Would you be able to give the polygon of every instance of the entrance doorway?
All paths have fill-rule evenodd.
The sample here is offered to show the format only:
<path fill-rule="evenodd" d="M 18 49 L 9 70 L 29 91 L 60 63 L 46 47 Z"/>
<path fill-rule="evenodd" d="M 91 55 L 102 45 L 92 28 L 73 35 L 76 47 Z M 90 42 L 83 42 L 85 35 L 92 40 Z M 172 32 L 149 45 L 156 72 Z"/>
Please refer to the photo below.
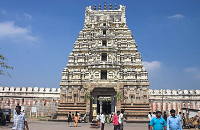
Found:
<path fill-rule="evenodd" d="M 109 101 L 105 101 L 107 102 L 103 102 L 102 109 L 106 114 L 111 114 L 111 102 Z"/>
<path fill-rule="evenodd" d="M 101 114 L 100 110 L 101 112 L 100 108 L 101 110 L 102 108 L 102 112 L 104 111 L 106 114 L 111 114 L 112 110 L 111 109 L 111 105 L 112 105 L 111 101 L 99 101 L 98 99 L 97 104 L 97 113 Z M 101 104 L 102 106 L 102 107 L 101 109 Z M 113 107 L 114 107 L 114 106 L 113 105 Z"/>
<path fill-rule="evenodd" d="M 96 104 L 97 107 L 95 108 L 97 113 L 99 113 L 99 114 L 104 111 L 107 114 L 111 114 L 111 113 L 116 111 L 116 101 L 117 103 L 116 96 L 116 92 L 114 88 L 96 88 L 92 91 L 91 95 L 92 97 L 90 101 L 90 119 L 92 120 L 94 118 L 92 114 L 93 114 L 93 109 L 95 109 L 91 106 L 94 104 Z"/>

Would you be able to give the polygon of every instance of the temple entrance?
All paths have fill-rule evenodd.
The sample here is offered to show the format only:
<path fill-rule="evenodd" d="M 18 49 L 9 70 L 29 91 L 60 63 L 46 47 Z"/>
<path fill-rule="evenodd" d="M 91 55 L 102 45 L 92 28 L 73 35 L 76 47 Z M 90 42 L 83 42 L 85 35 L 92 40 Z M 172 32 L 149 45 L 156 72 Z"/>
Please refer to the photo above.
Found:
<path fill-rule="evenodd" d="M 102 112 L 103 111 L 107 114 L 111 114 L 111 102 L 109 101 L 105 101 L 107 102 L 103 102 L 102 108 Z"/>
<path fill-rule="evenodd" d="M 99 114 L 103 112 L 103 110 L 106 114 L 110 114 L 111 112 L 115 112 L 114 107 L 115 109 L 114 102 L 110 100 L 108 100 L 102 101 L 101 99 L 103 98 L 97 98 L 101 100 L 97 100 L 97 113 L 99 113 Z"/>
<path fill-rule="evenodd" d="M 91 94 L 92 98 L 90 104 L 91 102 L 90 112 L 91 110 L 90 115 L 91 113 L 90 117 L 91 121 L 93 119 L 95 119 L 95 112 L 100 114 L 101 113 L 104 111 L 107 114 L 111 114 L 113 111 L 115 114 L 116 110 L 116 90 L 115 92 L 114 88 L 95 88 Z"/>

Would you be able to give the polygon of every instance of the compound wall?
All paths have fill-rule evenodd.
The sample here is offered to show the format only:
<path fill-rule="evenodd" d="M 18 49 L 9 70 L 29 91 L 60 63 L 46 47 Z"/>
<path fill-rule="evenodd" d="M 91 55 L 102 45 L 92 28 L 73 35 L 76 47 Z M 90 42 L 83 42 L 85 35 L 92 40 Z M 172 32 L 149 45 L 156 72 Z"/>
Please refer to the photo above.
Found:
<path fill-rule="evenodd" d="M 60 88 L 43 88 L 33 87 L 35 88 L 29 87 L 0 87 L 0 108 L 11 108 L 13 113 L 15 107 L 17 104 L 22 105 L 27 115 L 31 114 L 30 113 L 31 108 L 36 107 L 38 112 L 39 117 L 40 116 L 51 116 L 56 110 L 60 100 Z M 181 112 L 185 113 L 186 111 L 180 109 L 184 108 L 199 109 L 200 111 L 200 90 L 168 90 L 170 89 L 164 90 L 155 90 L 149 89 L 149 99 L 151 111 L 161 110 L 169 112 L 172 108 L 176 110 L 177 112 Z"/>

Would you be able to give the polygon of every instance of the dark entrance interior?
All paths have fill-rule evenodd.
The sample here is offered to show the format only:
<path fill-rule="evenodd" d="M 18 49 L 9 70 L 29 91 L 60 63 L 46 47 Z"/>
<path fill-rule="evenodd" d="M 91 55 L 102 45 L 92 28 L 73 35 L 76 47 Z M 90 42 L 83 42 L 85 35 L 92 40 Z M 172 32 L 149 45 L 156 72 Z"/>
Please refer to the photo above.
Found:
<path fill-rule="evenodd" d="M 109 101 L 105 101 L 107 102 L 103 102 L 102 108 L 102 112 L 103 110 L 106 114 L 110 114 L 111 112 L 111 102 Z"/>
<path fill-rule="evenodd" d="M 103 105 L 102 103 L 102 113 L 103 111 L 107 114 L 110 114 L 111 112 L 111 101 L 102 101 Z M 100 113 L 100 103 L 99 105 L 100 101 L 97 101 L 97 113 L 101 114 Z"/>

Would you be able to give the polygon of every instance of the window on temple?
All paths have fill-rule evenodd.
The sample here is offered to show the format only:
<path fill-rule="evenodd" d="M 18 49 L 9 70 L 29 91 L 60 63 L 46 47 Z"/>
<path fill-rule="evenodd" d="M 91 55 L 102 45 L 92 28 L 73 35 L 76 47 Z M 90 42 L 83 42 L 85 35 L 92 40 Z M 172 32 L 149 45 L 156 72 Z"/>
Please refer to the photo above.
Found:
<path fill-rule="evenodd" d="M 106 35 L 106 30 L 103 30 L 103 35 Z"/>
<path fill-rule="evenodd" d="M 106 40 L 102 40 L 102 46 L 107 46 L 107 41 Z"/>
<path fill-rule="evenodd" d="M 106 26 L 106 23 L 103 23 L 103 26 Z"/>
<path fill-rule="evenodd" d="M 107 80 L 107 70 L 101 70 L 101 79 L 103 80 Z"/>
<path fill-rule="evenodd" d="M 101 60 L 103 61 L 107 61 L 107 53 L 102 53 Z"/>

